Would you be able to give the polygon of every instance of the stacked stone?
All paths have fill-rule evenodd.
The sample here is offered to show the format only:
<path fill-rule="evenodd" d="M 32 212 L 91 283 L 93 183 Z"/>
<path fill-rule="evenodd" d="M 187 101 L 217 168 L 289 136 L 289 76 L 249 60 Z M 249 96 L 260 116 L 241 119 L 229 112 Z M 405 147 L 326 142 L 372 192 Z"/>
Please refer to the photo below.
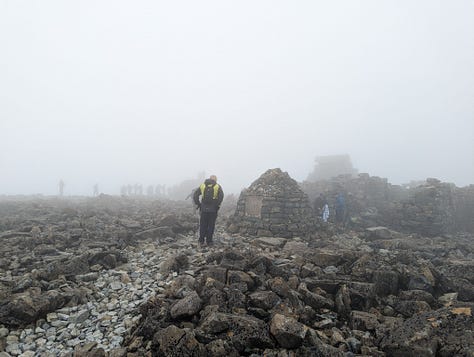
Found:
<path fill-rule="evenodd" d="M 316 219 L 307 195 L 301 190 L 297 182 L 290 177 L 287 172 L 283 172 L 278 168 L 267 171 L 255 181 L 245 190 L 240 195 L 235 213 L 231 218 L 227 231 L 252 236 L 276 236 L 289 238 L 299 236 L 304 236 L 314 230 L 316 223 Z"/>
<path fill-rule="evenodd" d="M 428 236 L 434 236 L 454 232 L 455 228 L 455 219 L 454 198 L 453 200 L 454 185 L 442 182 L 436 179 L 427 179 L 426 184 L 417 187 L 411 190 L 411 198 L 403 206 L 403 218 L 401 222 L 401 226 L 403 230 L 419 233 Z"/>
<path fill-rule="evenodd" d="M 468 186 L 455 189 L 455 212 L 456 230 L 463 232 L 474 232 L 474 185 L 470 185 Z"/>

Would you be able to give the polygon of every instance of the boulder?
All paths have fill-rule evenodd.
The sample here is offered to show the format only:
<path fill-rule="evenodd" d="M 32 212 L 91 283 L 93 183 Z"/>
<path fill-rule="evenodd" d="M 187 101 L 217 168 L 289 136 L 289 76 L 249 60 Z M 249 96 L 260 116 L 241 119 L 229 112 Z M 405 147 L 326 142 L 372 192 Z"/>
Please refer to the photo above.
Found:
<path fill-rule="evenodd" d="M 266 310 L 271 310 L 280 300 L 279 296 L 278 295 L 271 291 L 259 291 L 253 293 L 249 295 L 249 304 L 254 307 L 260 308 Z"/>
<path fill-rule="evenodd" d="M 19 294 L 13 295 L 8 301 L 4 301 L 0 306 L 0 323 L 7 325 L 5 326 L 21 327 L 33 323 L 40 318 L 46 316 L 46 314 L 64 306 L 67 301 L 64 295 L 56 291 L 48 291 L 43 293 L 37 288 L 32 288 L 27 291 Z"/>
<path fill-rule="evenodd" d="M 291 349 L 296 348 L 301 346 L 305 337 L 308 327 L 294 319 L 280 314 L 275 314 L 272 319 L 270 323 L 270 332 L 275 339 L 276 339 L 280 346 Z"/>
<path fill-rule="evenodd" d="M 171 307 L 170 314 L 173 319 L 178 319 L 192 316 L 198 313 L 202 306 L 202 300 L 196 292 L 192 292 L 182 299 L 177 302 Z"/>
<path fill-rule="evenodd" d="M 380 345 L 381 349 L 388 355 L 397 357 L 398 356 L 416 357 L 423 356 L 472 356 L 472 351 L 474 351 L 474 334 L 471 333 L 474 329 L 474 317 L 470 307 L 466 308 L 444 308 L 434 311 L 417 314 L 403 322 L 401 326 L 389 331 L 386 337 L 382 338 Z"/>
<path fill-rule="evenodd" d="M 350 324 L 351 328 L 356 330 L 371 331 L 375 330 L 379 324 L 379 322 L 376 315 L 367 312 L 361 311 L 357 311 L 353 310 L 350 315 Z"/>
<path fill-rule="evenodd" d="M 156 332 L 153 337 L 153 343 L 152 348 L 158 355 L 169 356 L 174 356 L 176 357 L 181 356 L 206 357 L 207 355 L 205 346 L 196 340 L 194 333 L 188 329 L 181 329 L 173 325 L 167 327 Z"/>

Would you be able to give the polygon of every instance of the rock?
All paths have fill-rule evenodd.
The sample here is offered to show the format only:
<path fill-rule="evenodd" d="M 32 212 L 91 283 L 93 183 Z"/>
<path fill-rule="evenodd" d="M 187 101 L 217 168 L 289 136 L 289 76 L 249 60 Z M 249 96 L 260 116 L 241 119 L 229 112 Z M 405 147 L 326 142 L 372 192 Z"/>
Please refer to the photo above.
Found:
<path fill-rule="evenodd" d="M 269 286 L 271 290 L 281 297 L 284 298 L 288 297 L 290 293 L 290 288 L 288 284 L 284 279 L 280 277 L 277 277 L 269 281 Z"/>
<path fill-rule="evenodd" d="M 206 348 L 200 343 L 196 339 L 193 333 L 186 329 L 181 329 L 173 325 L 171 325 L 155 333 L 153 338 L 154 350 L 165 356 L 193 356 L 200 357 L 198 356 L 206 357 Z"/>
<path fill-rule="evenodd" d="M 39 290 L 30 289 L 29 291 L 15 295 L 8 303 L 0 306 L 0 322 L 9 326 L 13 326 L 20 327 L 34 322 L 39 318 L 45 316 L 49 311 L 53 311 L 61 307 L 66 303 L 66 298 L 56 291 L 48 291 L 42 294 Z"/>
<path fill-rule="evenodd" d="M 408 290 L 406 291 L 400 291 L 399 296 L 400 299 L 402 300 L 423 301 L 430 305 L 433 304 L 435 300 L 432 294 L 422 290 Z"/>
<path fill-rule="evenodd" d="M 443 308 L 439 310 L 427 312 L 415 315 L 404 322 L 400 327 L 388 332 L 387 336 L 383 338 L 380 344 L 381 349 L 387 354 L 393 356 L 441 356 L 462 355 L 469 356 L 474 350 L 474 336 L 471 331 L 474 329 L 474 319 L 471 309 L 464 309 L 457 310 L 453 308 Z M 459 330 L 459 326 L 465 327 Z"/>
<path fill-rule="evenodd" d="M 171 307 L 170 314 L 173 319 L 180 319 L 180 318 L 193 316 L 199 312 L 202 306 L 202 300 L 196 292 L 192 292 L 182 299 L 180 300 Z"/>
<path fill-rule="evenodd" d="M 47 268 L 40 273 L 40 277 L 46 280 L 50 281 L 58 278 L 58 276 L 63 275 L 67 277 L 73 277 L 77 275 L 85 274 L 89 272 L 89 265 L 85 256 L 81 256 L 77 257 L 74 257 L 64 262 L 56 262 L 49 264 Z"/>
<path fill-rule="evenodd" d="M 260 308 L 266 310 L 271 310 L 280 300 L 280 298 L 274 292 L 270 291 L 259 291 L 253 293 L 249 295 L 249 304 L 255 307 Z"/>
<path fill-rule="evenodd" d="M 371 227 L 366 229 L 369 235 L 369 238 L 374 239 L 390 239 L 392 238 L 392 234 L 388 228 L 379 226 L 380 227 Z"/>
<path fill-rule="evenodd" d="M 9 330 L 7 328 L 3 327 L 1 327 L 0 330 L 0 338 L 2 338 L 8 336 L 9 332 Z"/>
<path fill-rule="evenodd" d="M 399 286 L 399 273 L 386 269 L 382 270 L 378 270 L 373 273 L 374 290 L 377 295 L 382 296 L 393 295 L 397 295 Z"/>
<path fill-rule="evenodd" d="M 89 282 L 97 280 L 99 278 L 99 274 L 95 272 L 92 272 L 87 274 L 77 275 L 75 277 L 76 281 L 85 282 Z"/>
<path fill-rule="evenodd" d="M 220 264 L 221 267 L 234 270 L 243 270 L 245 269 L 247 265 L 247 261 L 245 257 L 239 252 L 235 250 L 225 250 L 222 257 Z"/>
<path fill-rule="evenodd" d="M 298 288 L 298 292 L 301 293 L 304 303 L 310 306 L 314 309 L 317 310 L 322 308 L 326 308 L 331 309 L 334 307 L 334 302 L 331 300 L 325 297 L 318 294 L 312 292 L 307 289 L 305 284 L 303 283 L 302 282 Z"/>
<path fill-rule="evenodd" d="M 270 325 L 270 332 L 275 338 L 282 347 L 287 348 L 295 348 L 300 347 L 305 337 L 308 328 L 304 325 L 295 320 L 295 319 L 278 314 L 275 314 L 272 319 Z"/>
<path fill-rule="evenodd" d="M 427 302 L 423 301 L 413 301 L 407 300 L 409 301 L 397 301 L 394 307 L 396 311 L 406 317 L 410 317 L 418 313 L 429 311 L 431 310 L 431 308 Z"/>
<path fill-rule="evenodd" d="M 290 240 L 285 239 L 286 242 L 283 248 L 283 251 L 287 252 L 290 254 L 304 256 L 308 249 L 308 245 L 306 242 Z"/>
<path fill-rule="evenodd" d="M 446 307 L 452 306 L 457 300 L 458 294 L 459 293 L 447 293 L 445 294 L 444 294 L 438 298 L 438 302 Z"/>
<path fill-rule="evenodd" d="M 376 329 L 379 324 L 378 320 L 376 315 L 362 311 L 356 311 L 352 310 L 350 317 L 350 325 L 352 329 L 361 330 L 365 331 L 366 330 L 372 331 Z"/>
<path fill-rule="evenodd" d="M 182 298 L 190 293 L 194 292 L 195 288 L 196 280 L 195 278 L 189 275 L 181 275 L 174 279 L 171 284 L 168 288 L 166 292 L 168 296 L 175 298 Z M 223 278 L 223 282 L 225 282 L 225 276 Z M 225 271 L 224 274 L 225 275 Z"/>
<path fill-rule="evenodd" d="M 286 238 L 272 237 L 263 237 L 255 239 L 255 242 L 259 244 L 264 246 L 268 246 L 276 248 L 281 248 L 287 243 L 287 239 Z"/>
<path fill-rule="evenodd" d="M 342 256 L 340 253 L 323 250 L 316 250 L 312 251 L 308 251 L 305 256 L 307 260 L 316 265 L 321 267 L 332 266 L 338 266 L 343 260 Z"/>
<path fill-rule="evenodd" d="M 252 290 L 254 288 L 255 284 L 253 280 L 250 276 L 250 275 L 242 271 L 235 271 L 229 270 L 227 274 L 227 284 L 240 283 L 245 283 L 247 287 L 248 290 Z"/>
<path fill-rule="evenodd" d="M 244 351 L 247 348 L 268 348 L 273 347 L 273 343 L 268 332 L 268 329 L 266 325 L 262 320 L 249 316 L 244 316 L 221 313 L 214 311 L 207 314 L 201 321 L 199 328 L 200 334 L 211 336 L 222 336 L 220 335 L 230 336 L 230 340 L 236 349 L 240 352 Z"/>
<path fill-rule="evenodd" d="M 238 351 L 231 346 L 228 342 L 221 339 L 217 339 L 210 342 L 206 345 L 207 355 L 211 356 L 220 357 L 238 357 L 239 355 Z"/>
<path fill-rule="evenodd" d="M 342 284 L 336 295 L 335 300 L 335 302 L 336 310 L 341 317 L 345 319 L 348 319 L 350 315 L 351 309 L 351 300 L 349 290 L 345 284 Z"/>
<path fill-rule="evenodd" d="M 178 272 L 183 271 L 187 269 L 189 265 L 189 263 L 187 255 L 183 254 L 177 254 L 172 256 L 163 262 L 160 267 L 160 272 L 163 274 L 168 274 L 174 272 Z"/>

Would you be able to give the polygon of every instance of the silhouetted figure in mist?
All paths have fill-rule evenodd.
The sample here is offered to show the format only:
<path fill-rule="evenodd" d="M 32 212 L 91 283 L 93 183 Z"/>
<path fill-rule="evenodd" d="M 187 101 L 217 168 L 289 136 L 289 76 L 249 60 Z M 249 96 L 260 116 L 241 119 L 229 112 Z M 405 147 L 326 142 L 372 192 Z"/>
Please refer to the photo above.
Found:
<path fill-rule="evenodd" d="M 346 205 L 344 195 L 341 193 L 339 193 L 336 199 L 336 222 L 339 223 L 344 223 L 346 214 Z"/>
<path fill-rule="evenodd" d="M 314 200 L 313 206 L 318 216 L 321 216 L 322 214 L 324 205 L 327 203 L 327 200 L 321 192 L 318 197 Z"/>
<path fill-rule="evenodd" d="M 93 189 L 93 196 L 98 196 L 99 194 L 99 189 L 98 184 L 94 184 Z"/>
<path fill-rule="evenodd" d="M 151 197 L 152 195 L 153 197 L 154 189 L 152 185 L 151 185 L 150 184 L 147 188 L 147 196 Z"/>
<path fill-rule="evenodd" d="M 221 186 L 217 182 L 217 177 L 211 174 L 210 178 L 205 180 L 195 191 L 193 197 L 194 202 L 201 213 L 200 218 L 200 230 L 199 243 L 202 247 L 205 242 L 210 246 L 213 244 L 213 236 L 217 214 L 224 197 L 224 194 Z M 198 197 L 202 196 L 200 201 Z"/>
<path fill-rule="evenodd" d="M 62 196 L 63 196 L 65 184 L 63 180 L 61 178 L 58 184 L 59 191 L 59 195 Z"/>
<path fill-rule="evenodd" d="M 163 196 L 164 194 L 164 186 L 160 184 L 157 184 L 155 188 L 155 195 L 159 197 Z"/>

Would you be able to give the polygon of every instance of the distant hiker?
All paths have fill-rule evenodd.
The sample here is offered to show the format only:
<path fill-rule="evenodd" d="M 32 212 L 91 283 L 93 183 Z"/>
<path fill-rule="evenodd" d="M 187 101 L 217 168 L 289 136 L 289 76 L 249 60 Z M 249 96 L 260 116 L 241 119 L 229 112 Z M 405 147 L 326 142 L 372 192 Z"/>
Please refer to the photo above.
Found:
<path fill-rule="evenodd" d="M 329 207 L 327 203 L 325 204 L 324 205 L 322 211 L 322 216 L 323 222 L 327 223 L 329 216 Z"/>
<path fill-rule="evenodd" d="M 210 178 L 205 180 L 195 191 L 193 197 L 194 202 L 200 211 L 200 220 L 199 243 L 202 247 L 206 242 L 210 247 L 213 243 L 213 236 L 217 214 L 224 197 L 224 194 L 221 186 L 217 182 L 217 177 L 211 174 Z M 200 201 L 198 197 L 202 196 Z"/>
<path fill-rule="evenodd" d="M 97 196 L 99 195 L 99 191 L 98 184 L 94 184 L 93 189 L 93 196 Z"/>
<path fill-rule="evenodd" d="M 65 183 L 64 182 L 61 178 L 58 185 L 59 189 L 59 195 L 62 196 L 63 196 Z"/>
<path fill-rule="evenodd" d="M 342 193 L 339 193 L 336 199 L 336 222 L 339 223 L 344 223 L 346 211 L 345 199 Z"/>
<path fill-rule="evenodd" d="M 327 202 L 327 201 L 323 194 L 321 192 L 319 195 L 314 201 L 313 207 L 316 212 L 318 216 L 322 214 L 324 206 Z"/>
<path fill-rule="evenodd" d="M 151 197 L 152 195 L 153 197 L 154 189 L 152 185 L 151 185 L 150 184 L 147 188 L 147 196 Z"/>

